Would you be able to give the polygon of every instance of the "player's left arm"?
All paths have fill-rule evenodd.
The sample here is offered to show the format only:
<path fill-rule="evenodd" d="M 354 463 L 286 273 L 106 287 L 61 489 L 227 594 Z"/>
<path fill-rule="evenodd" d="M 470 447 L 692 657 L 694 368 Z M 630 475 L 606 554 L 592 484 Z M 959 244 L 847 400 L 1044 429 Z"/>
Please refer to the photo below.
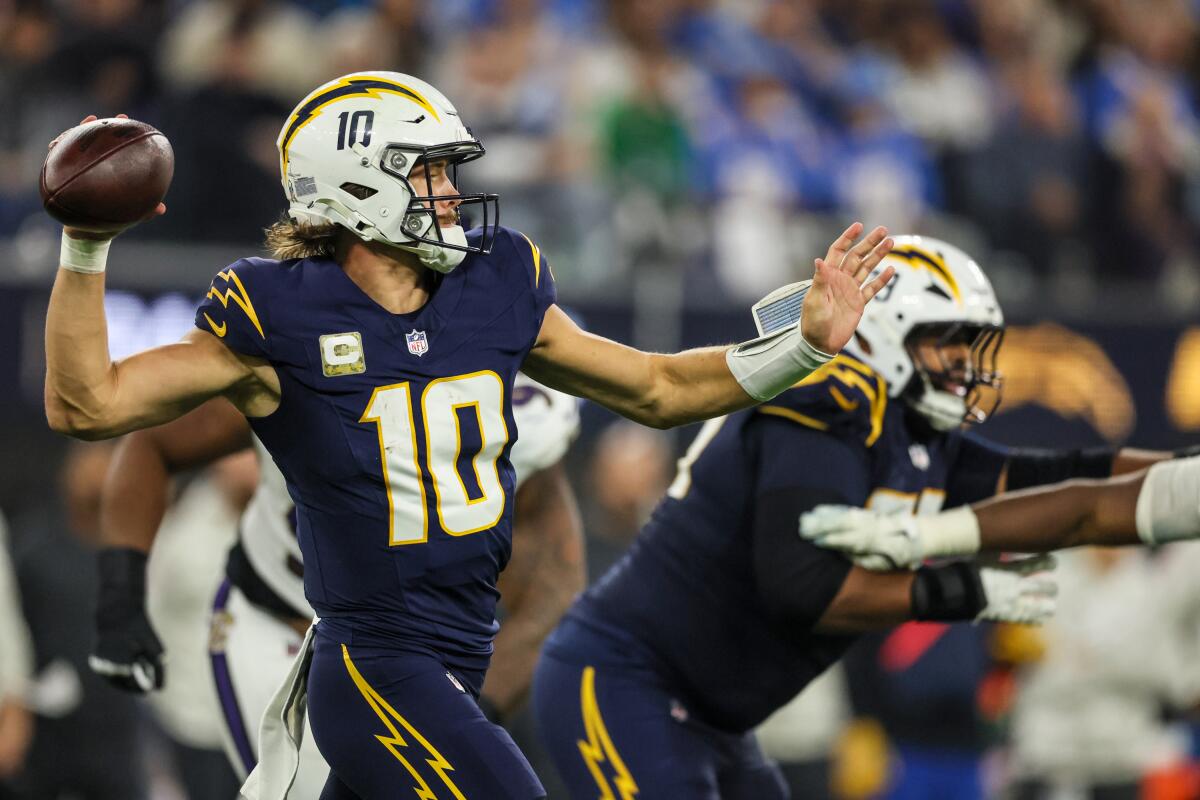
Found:
<path fill-rule="evenodd" d="M 582 525 L 575 498 L 562 465 L 558 463 L 531 475 L 518 491 L 516 499 L 512 556 L 497 582 L 506 616 L 494 643 L 494 652 L 482 691 L 481 705 L 493 720 L 507 716 L 519 708 L 528 692 L 537 658 L 542 644 L 586 582 Z"/>
<path fill-rule="evenodd" d="M 591 399 L 630 419 L 656 428 L 667 428 L 725 414 L 768 399 L 801 380 L 842 349 L 853 334 L 867 302 L 890 280 L 895 271 L 889 267 L 873 280 L 866 280 L 893 245 L 882 226 L 854 244 L 864 228 L 856 222 L 832 244 L 824 259 L 817 259 L 814 283 L 805 298 L 800 323 L 759 340 L 732 347 L 701 348 L 674 354 L 647 353 L 580 330 L 558 307 L 549 307 L 535 344 L 521 369 L 539 382 L 568 393 Z"/>

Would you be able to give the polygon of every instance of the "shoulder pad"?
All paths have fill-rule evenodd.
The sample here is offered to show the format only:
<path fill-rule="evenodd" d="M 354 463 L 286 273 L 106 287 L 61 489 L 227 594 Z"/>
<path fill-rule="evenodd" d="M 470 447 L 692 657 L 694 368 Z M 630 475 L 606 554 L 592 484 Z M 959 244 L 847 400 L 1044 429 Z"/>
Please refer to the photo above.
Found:
<path fill-rule="evenodd" d="M 285 273 L 280 262 L 261 258 L 247 258 L 235 262 L 215 276 L 208 291 L 197 310 L 195 321 L 196 326 L 221 338 L 228 347 L 236 352 L 265 358 L 269 357 L 270 315 L 269 307 L 273 286 Z"/>
<path fill-rule="evenodd" d="M 555 279 L 548 261 L 543 255 L 539 247 L 526 235 L 516 230 L 504 227 L 498 227 L 492 249 L 493 256 L 503 259 L 511 259 L 520 264 L 537 301 L 537 305 L 542 312 L 555 301 Z"/>
<path fill-rule="evenodd" d="M 758 407 L 757 413 L 786 419 L 810 428 L 861 441 L 867 447 L 873 446 L 882 433 L 888 397 L 884 379 L 863 363 L 844 354 L 838 356 L 792 388 Z"/>

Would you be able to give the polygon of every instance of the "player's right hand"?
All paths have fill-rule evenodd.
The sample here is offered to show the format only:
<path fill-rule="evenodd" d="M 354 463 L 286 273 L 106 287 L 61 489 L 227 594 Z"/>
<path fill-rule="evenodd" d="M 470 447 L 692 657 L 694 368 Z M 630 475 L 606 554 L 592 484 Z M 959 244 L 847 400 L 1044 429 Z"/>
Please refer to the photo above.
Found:
<path fill-rule="evenodd" d="M 908 512 L 887 514 L 856 507 L 832 505 L 820 505 L 800 517 L 800 535 L 819 546 L 841 551 L 852 558 L 858 565 L 873 571 L 890 571 L 900 569 L 916 569 L 921 566 L 924 556 L 917 518 Z"/>
<path fill-rule="evenodd" d="M 96 645 L 88 660 L 90 668 L 120 689 L 142 694 L 164 686 L 164 650 L 147 616 L 145 609 L 145 575 L 146 553 L 128 548 L 114 548 L 101 551 L 99 556 L 100 590 L 96 618 L 97 636 Z"/>
<path fill-rule="evenodd" d="M 98 241 L 112 240 L 126 228 L 122 227 L 109 231 L 88 231 L 64 226 L 64 231 L 67 236 L 74 239 Z M 52 149 L 67 132 L 63 131 L 48 144 L 48 149 Z M 153 215 L 158 216 L 166 213 L 166 207 L 164 203 L 159 203 Z M 81 120 L 80 125 L 99 119 L 97 115 L 91 114 Z M 123 119 L 129 119 L 127 114 L 117 114 L 114 118 Z"/>

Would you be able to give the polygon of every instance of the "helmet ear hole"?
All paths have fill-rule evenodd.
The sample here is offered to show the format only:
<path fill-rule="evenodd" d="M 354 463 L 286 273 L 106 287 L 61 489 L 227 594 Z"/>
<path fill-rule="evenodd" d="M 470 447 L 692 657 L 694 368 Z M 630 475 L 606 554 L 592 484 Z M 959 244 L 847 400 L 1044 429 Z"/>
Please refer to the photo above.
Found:
<path fill-rule="evenodd" d="M 378 193 L 376 189 L 352 182 L 344 182 L 339 188 L 351 195 L 360 200 L 365 200 Z"/>

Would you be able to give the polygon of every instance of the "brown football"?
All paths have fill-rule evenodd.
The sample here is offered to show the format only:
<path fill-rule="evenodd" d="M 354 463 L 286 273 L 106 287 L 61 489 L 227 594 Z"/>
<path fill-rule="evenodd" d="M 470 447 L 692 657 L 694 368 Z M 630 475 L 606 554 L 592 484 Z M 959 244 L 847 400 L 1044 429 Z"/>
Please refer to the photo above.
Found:
<path fill-rule="evenodd" d="M 166 137 L 154 128 L 134 119 L 112 118 L 95 120 L 68 130 L 52 144 L 42 168 L 40 183 L 43 206 L 50 215 L 66 226 L 91 231 L 110 231 L 124 228 L 151 217 L 166 193 L 173 175 L 174 165 L 173 151 Z"/>

